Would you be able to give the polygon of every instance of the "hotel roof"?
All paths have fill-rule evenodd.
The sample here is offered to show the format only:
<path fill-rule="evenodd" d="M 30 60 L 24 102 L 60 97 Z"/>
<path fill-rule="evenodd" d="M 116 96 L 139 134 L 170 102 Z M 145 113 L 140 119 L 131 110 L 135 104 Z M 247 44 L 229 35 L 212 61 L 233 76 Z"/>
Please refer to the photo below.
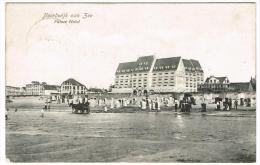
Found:
<path fill-rule="evenodd" d="M 157 59 L 154 66 L 153 71 L 171 70 L 176 70 L 179 64 L 181 57 L 172 57 L 170 58 L 165 58 Z"/>
<path fill-rule="evenodd" d="M 197 60 L 192 59 L 188 60 L 189 59 L 183 59 L 183 63 L 185 68 L 185 71 L 196 71 L 203 72 L 203 71 L 200 64 Z"/>
<path fill-rule="evenodd" d="M 86 86 L 84 85 L 72 78 L 69 78 L 69 79 L 63 82 L 62 84 L 66 83 L 67 82 L 68 82 L 75 86 Z"/>

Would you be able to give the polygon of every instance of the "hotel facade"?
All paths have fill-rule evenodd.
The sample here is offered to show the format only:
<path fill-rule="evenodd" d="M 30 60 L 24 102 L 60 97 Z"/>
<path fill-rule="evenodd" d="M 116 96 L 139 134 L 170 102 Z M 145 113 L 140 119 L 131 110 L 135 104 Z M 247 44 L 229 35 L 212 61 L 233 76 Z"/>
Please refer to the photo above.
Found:
<path fill-rule="evenodd" d="M 188 60 L 181 57 L 176 57 L 164 58 L 156 59 L 155 56 L 142 56 L 137 59 L 137 61 L 121 63 L 118 66 L 116 71 L 115 76 L 114 88 L 112 89 L 112 93 L 124 93 L 143 94 L 147 94 L 150 92 L 164 93 L 171 92 L 197 92 L 197 88 L 198 84 L 202 84 L 204 80 L 204 73 L 199 62 L 199 61 L 192 59 Z"/>

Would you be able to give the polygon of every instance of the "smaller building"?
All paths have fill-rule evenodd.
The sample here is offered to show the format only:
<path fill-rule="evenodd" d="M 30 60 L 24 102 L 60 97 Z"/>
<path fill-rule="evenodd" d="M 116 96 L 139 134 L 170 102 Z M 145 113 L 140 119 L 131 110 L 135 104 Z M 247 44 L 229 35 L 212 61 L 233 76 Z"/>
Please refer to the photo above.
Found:
<path fill-rule="evenodd" d="M 253 86 L 251 82 L 237 82 L 233 83 L 230 83 L 230 91 L 239 92 L 250 92 L 254 91 Z"/>
<path fill-rule="evenodd" d="M 230 83 L 227 77 L 221 77 L 209 76 L 211 77 L 207 77 L 207 78 L 203 84 L 198 84 L 198 92 L 218 92 L 229 91 L 229 87 Z"/>
<path fill-rule="evenodd" d="M 64 81 L 61 85 L 61 94 L 85 94 L 87 93 L 87 89 L 86 86 L 72 78 L 67 79 L 69 80 Z"/>
<path fill-rule="evenodd" d="M 45 83 L 41 83 L 38 81 L 32 81 L 31 84 L 26 84 L 26 94 L 29 95 L 33 95 L 37 96 L 45 94 L 44 93 L 44 85 L 46 85 Z"/>
<path fill-rule="evenodd" d="M 26 95 L 40 96 L 45 95 L 51 95 L 51 93 L 60 93 L 60 86 L 56 85 L 50 85 L 45 82 L 39 83 L 41 82 L 36 81 L 32 81 L 31 84 L 27 84 L 25 88 L 26 92 Z"/>
<path fill-rule="evenodd" d="M 21 95 L 20 87 L 8 86 L 6 86 L 5 90 L 6 88 L 6 96 L 16 96 Z"/>

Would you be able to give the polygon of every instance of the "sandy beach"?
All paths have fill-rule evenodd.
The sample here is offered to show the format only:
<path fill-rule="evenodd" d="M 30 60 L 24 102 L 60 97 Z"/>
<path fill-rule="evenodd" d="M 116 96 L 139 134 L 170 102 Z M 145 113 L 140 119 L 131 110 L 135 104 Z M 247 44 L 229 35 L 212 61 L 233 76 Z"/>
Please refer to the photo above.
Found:
<path fill-rule="evenodd" d="M 49 112 L 45 112 L 44 118 L 40 118 L 40 109 L 38 104 L 34 103 L 29 105 L 20 103 L 17 99 L 16 103 L 9 104 L 9 118 L 6 122 L 6 157 L 12 162 L 255 162 L 256 156 L 256 118 L 255 111 L 248 111 L 244 110 L 224 112 L 225 111 L 211 111 L 204 113 L 199 112 L 183 113 L 170 111 L 154 112 L 143 112 L 137 109 L 131 113 L 92 113 L 88 115 L 72 114 L 70 108 L 63 105 L 52 105 L 53 109 Z M 20 108 L 17 112 L 13 111 L 15 106 Z"/>

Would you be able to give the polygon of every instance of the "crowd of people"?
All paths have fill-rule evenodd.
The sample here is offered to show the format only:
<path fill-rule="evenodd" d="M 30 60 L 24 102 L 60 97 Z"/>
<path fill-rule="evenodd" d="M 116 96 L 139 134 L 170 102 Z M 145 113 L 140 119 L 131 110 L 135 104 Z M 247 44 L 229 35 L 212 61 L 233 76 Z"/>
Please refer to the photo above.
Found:
<path fill-rule="evenodd" d="M 139 98 L 132 97 L 130 98 L 125 98 L 115 99 L 113 98 L 109 99 L 103 98 L 104 99 L 93 98 L 89 98 L 88 101 L 90 105 L 90 107 L 104 107 L 104 110 L 107 111 L 109 107 L 109 109 L 114 109 L 122 107 L 139 107 L 140 111 L 141 110 L 160 111 L 162 107 L 171 107 L 177 112 L 179 108 L 181 112 L 189 112 L 192 107 L 192 104 L 195 104 L 195 99 L 192 97 L 185 97 L 181 100 L 179 100 L 173 97 L 152 97 L 154 98 L 149 97 Z M 71 102 L 77 103 L 81 103 L 80 99 L 73 101 L 72 99 Z"/>
<path fill-rule="evenodd" d="M 235 109 L 237 109 L 238 105 L 238 101 L 237 99 L 225 98 L 224 101 L 220 100 L 217 100 L 215 101 L 216 105 L 216 110 L 221 110 L 228 111 L 234 108 Z"/>

